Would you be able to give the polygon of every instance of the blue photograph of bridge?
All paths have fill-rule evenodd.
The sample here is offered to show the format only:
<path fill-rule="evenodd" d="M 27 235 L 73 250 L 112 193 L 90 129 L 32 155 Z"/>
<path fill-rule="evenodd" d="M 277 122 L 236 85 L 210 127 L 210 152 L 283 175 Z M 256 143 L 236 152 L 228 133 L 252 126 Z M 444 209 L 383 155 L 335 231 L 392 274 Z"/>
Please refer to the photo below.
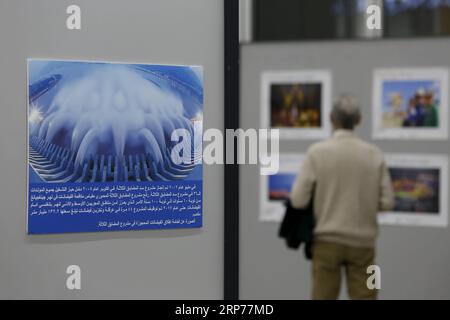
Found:
<path fill-rule="evenodd" d="M 202 67 L 79 61 L 62 61 L 29 59 L 28 67 L 28 233 L 48 233 L 166 228 L 201 227 L 202 181 L 203 75 Z M 186 135 L 173 135 L 181 129 Z"/>

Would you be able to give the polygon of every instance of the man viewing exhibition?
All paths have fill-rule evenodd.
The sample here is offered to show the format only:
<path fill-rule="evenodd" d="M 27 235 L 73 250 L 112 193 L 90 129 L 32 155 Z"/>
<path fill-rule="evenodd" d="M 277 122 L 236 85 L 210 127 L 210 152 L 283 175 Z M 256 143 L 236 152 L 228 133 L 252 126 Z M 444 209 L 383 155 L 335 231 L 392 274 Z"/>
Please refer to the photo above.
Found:
<path fill-rule="evenodd" d="M 313 145 L 309 148 L 291 193 L 291 201 L 294 208 L 305 208 L 313 200 L 315 221 L 312 270 L 313 284 L 312 299 L 338 299 L 341 282 L 341 270 L 345 270 L 348 292 L 350 299 L 376 299 L 378 291 L 367 288 L 367 267 L 375 264 L 375 244 L 378 232 L 377 217 L 378 212 L 391 209 L 394 204 L 394 197 L 389 174 L 381 151 L 376 147 L 360 139 L 352 130 L 361 122 L 360 108 L 354 96 L 345 93 L 336 100 L 331 113 L 331 120 L 334 132 L 331 138 Z"/>

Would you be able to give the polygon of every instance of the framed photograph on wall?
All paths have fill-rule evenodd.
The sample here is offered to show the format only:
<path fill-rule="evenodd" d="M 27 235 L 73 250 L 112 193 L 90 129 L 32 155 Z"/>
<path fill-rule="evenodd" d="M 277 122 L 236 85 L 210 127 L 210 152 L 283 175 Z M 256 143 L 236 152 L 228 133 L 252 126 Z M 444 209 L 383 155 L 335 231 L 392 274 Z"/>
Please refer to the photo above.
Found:
<path fill-rule="evenodd" d="M 375 69 L 373 77 L 373 130 L 372 134 L 374 139 L 388 139 L 443 140 L 448 138 L 448 70 L 444 68 L 412 68 L 410 69 Z"/>
<path fill-rule="evenodd" d="M 304 154 L 292 153 L 283 153 L 279 155 L 279 172 L 276 174 L 267 176 L 261 175 L 260 190 L 260 221 L 273 221 L 278 222 L 282 220 L 285 209 L 284 202 L 289 199 L 292 186 L 298 174 L 302 162 L 304 158 Z"/>
<path fill-rule="evenodd" d="M 424 226 L 446 227 L 448 223 L 448 157 L 441 155 L 424 155 L 392 154 L 386 156 L 387 165 L 391 176 L 395 197 L 395 208 L 390 212 L 381 213 L 378 215 L 380 224 L 399 225 Z"/>
<path fill-rule="evenodd" d="M 103 62 L 28 59 L 28 163 L 27 167 L 28 191 L 28 234 L 37 234 L 136 230 L 149 229 L 202 228 L 202 175 L 203 69 L 199 66 L 184 66 Z M 188 162 L 175 157 L 179 144 L 170 140 L 175 129 L 183 129 L 190 133 L 189 145 L 190 155 Z"/>
<path fill-rule="evenodd" d="M 262 73 L 262 94 L 261 98 L 262 106 L 262 128 L 275 128 L 280 129 L 280 138 L 285 139 L 322 139 L 330 136 L 331 128 L 328 119 L 329 113 L 331 109 L 331 72 L 324 70 L 312 70 L 308 71 L 270 71 Z"/>

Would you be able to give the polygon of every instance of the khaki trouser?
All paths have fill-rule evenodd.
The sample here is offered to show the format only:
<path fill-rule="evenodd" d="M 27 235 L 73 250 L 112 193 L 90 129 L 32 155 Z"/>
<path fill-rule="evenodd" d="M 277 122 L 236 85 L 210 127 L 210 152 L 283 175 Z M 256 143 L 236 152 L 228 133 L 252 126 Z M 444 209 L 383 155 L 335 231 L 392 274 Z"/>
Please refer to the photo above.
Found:
<path fill-rule="evenodd" d="M 335 243 L 321 242 L 319 241 L 313 245 L 313 290 L 312 297 L 314 300 L 333 299 L 337 299 L 339 295 L 341 282 L 341 272 L 343 267 L 345 271 L 347 282 L 348 294 L 351 299 L 376 299 L 378 290 L 370 290 L 367 286 L 367 280 L 370 275 L 367 272 L 367 267 L 374 264 L 375 251 L 374 248 L 362 248 L 352 247 Z"/>

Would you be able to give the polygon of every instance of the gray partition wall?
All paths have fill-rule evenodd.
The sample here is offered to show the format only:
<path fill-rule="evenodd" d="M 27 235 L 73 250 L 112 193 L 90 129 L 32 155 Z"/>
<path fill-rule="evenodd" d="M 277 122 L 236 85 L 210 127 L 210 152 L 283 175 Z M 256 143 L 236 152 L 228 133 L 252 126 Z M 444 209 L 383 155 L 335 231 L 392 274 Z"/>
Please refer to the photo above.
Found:
<path fill-rule="evenodd" d="M 191 299 L 223 297 L 223 168 L 216 166 L 204 166 L 204 183 L 203 228 L 195 230 L 149 231 L 31 236 L 26 236 L 26 151 L 27 103 L 26 58 L 44 58 L 168 64 L 200 65 L 204 67 L 205 87 L 204 123 L 206 128 L 223 128 L 223 0 L 76 0 L 0 0 L 0 142 L 0 298 L 102 298 Z M 66 9 L 71 3 L 81 6 L 82 30 L 66 30 Z M 66 287 L 66 267 L 73 264 L 81 266 L 81 290 L 69 291 Z"/>
<path fill-rule="evenodd" d="M 372 69 L 380 67 L 450 67 L 450 38 L 411 40 L 314 42 L 243 45 L 241 52 L 241 127 L 259 127 L 261 104 L 260 93 L 261 73 L 266 70 L 330 69 L 333 79 L 333 96 L 345 92 L 352 92 L 360 98 L 363 108 L 363 123 L 358 132 L 363 138 L 371 140 Z M 311 265 L 303 258 L 303 252 L 288 250 L 283 241 L 277 237 L 279 224 L 259 221 L 259 172 L 256 166 L 241 167 L 240 192 L 240 297 L 244 299 L 306 299 L 310 297 L 311 283 L 310 279 Z M 391 226 L 381 226 L 377 250 L 377 262 L 381 268 L 381 299 L 450 299 L 450 228 Z M 419 141 L 377 141 L 377 145 L 389 153 L 449 154 L 450 142 Z M 280 141 L 280 152 L 305 152 L 312 141 Z"/>

